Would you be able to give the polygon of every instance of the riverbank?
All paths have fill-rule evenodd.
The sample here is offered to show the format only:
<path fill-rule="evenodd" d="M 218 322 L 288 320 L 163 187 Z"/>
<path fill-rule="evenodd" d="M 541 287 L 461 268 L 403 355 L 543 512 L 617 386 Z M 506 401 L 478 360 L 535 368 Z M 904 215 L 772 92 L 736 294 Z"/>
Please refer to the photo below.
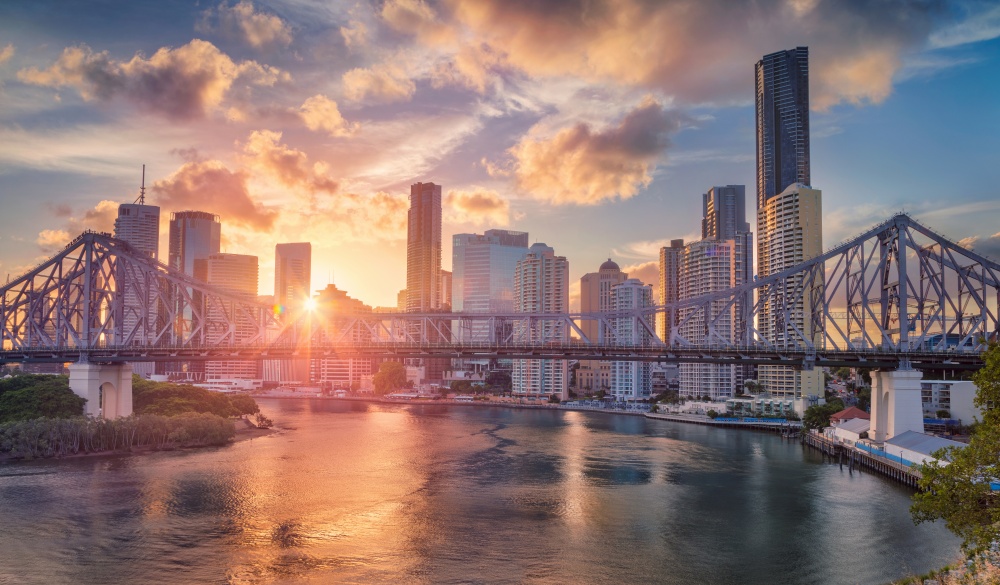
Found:
<path fill-rule="evenodd" d="M 56 459 L 69 459 L 115 457 L 138 455 L 143 455 L 156 452 L 182 450 L 198 450 L 210 447 L 217 447 L 271 435 L 277 431 L 272 428 L 259 428 L 246 418 L 234 420 L 234 434 L 226 443 L 204 442 L 194 442 L 185 444 L 177 443 L 167 443 L 160 445 L 133 445 L 129 447 L 113 449 L 93 450 L 89 451 L 83 450 L 73 453 L 61 453 L 45 456 L 14 456 L 9 453 L 0 453 L 0 465 L 20 462 Z"/>
<path fill-rule="evenodd" d="M 973 560 L 961 559 L 954 564 L 922 575 L 909 577 L 893 582 L 889 585 L 973 585 L 977 584 L 992 585 L 1000 583 L 1000 555 L 996 553 L 985 553 Z"/>

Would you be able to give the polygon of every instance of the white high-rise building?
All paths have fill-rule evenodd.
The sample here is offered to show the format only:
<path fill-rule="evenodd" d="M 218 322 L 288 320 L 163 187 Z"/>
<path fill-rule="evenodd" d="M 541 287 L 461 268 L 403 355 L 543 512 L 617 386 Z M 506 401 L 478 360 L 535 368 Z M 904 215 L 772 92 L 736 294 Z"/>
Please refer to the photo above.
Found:
<path fill-rule="evenodd" d="M 747 251 L 743 237 L 732 240 L 721 241 L 708 239 L 686 244 L 681 255 L 679 299 L 683 300 L 729 289 L 744 283 L 739 268 Z M 730 304 L 727 298 L 711 302 L 708 316 L 698 307 L 681 308 L 678 313 L 678 334 L 693 345 L 708 345 L 718 342 L 732 342 L 741 332 L 739 317 L 742 311 L 741 303 Z M 738 394 L 743 383 L 742 368 L 736 365 L 691 363 L 681 363 L 680 368 L 680 395 L 697 397 L 706 396 L 716 400 L 728 398 Z M 713 331 L 709 335 L 709 323 Z"/>
<path fill-rule="evenodd" d="M 115 221 L 114 236 L 130 244 L 133 248 L 155 260 L 159 259 L 158 251 L 159 241 L 159 226 L 160 208 L 156 206 L 135 203 L 137 204 L 121 204 L 118 208 L 118 215 Z"/>
<path fill-rule="evenodd" d="M 568 311 L 568 262 L 565 257 L 556 256 L 552 248 L 542 243 L 537 243 L 531 246 L 526 256 L 515 265 L 515 313 L 564 313 Z M 523 396 L 543 398 L 555 394 L 561 399 L 568 398 L 568 365 L 566 360 L 514 360 L 512 372 L 513 393 Z M 523 322 L 518 322 L 514 331 L 515 338 L 532 343 L 565 342 L 569 338 L 567 327 L 562 323 L 543 321 L 529 326 Z"/>
<path fill-rule="evenodd" d="M 129 243 L 136 251 L 158 261 L 159 229 L 159 206 L 136 204 L 120 204 L 114 230 L 114 237 Z M 156 328 L 158 309 L 149 299 L 143 299 L 138 287 L 131 287 L 125 292 L 124 305 L 124 336 L 123 343 L 130 339 L 132 344 L 145 344 L 150 340 Z M 137 373 L 152 373 L 151 363 L 137 363 L 132 366 Z"/>
<path fill-rule="evenodd" d="M 758 238 L 757 245 L 758 277 L 763 278 L 816 257 L 822 253 L 822 230 L 821 191 L 802 184 L 791 185 L 778 195 L 767 199 L 757 214 Z M 793 342 L 798 336 L 796 329 L 820 344 L 822 335 L 812 318 L 813 310 L 810 299 L 823 297 L 823 283 L 813 284 L 814 290 L 807 290 L 799 294 L 798 289 L 803 286 L 801 276 L 788 278 L 786 284 L 787 298 L 805 298 L 790 309 L 790 320 L 769 304 L 763 307 L 758 318 L 757 328 L 766 339 L 779 347 Z M 810 400 L 823 395 L 824 378 L 821 369 L 801 370 L 778 366 L 759 366 L 758 381 L 766 391 L 779 398 L 802 399 L 806 402 L 797 403 L 796 409 L 801 412 Z"/>
<path fill-rule="evenodd" d="M 630 361 L 613 361 L 611 365 L 610 394 L 616 401 L 634 402 L 647 399 L 651 396 L 652 382 L 652 364 L 648 362 Z M 611 303 L 613 311 L 625 311 L 653 306 L 652 286 L 643 284 L 639 279 L 629 279 L 611 288 Z M 620 317 L 613 320 L 614 335 L 615 343 L 627 345 L 649 345 L 653 343 L 653 331 L 655 324 L 652 313 L 644 317 Z"/>

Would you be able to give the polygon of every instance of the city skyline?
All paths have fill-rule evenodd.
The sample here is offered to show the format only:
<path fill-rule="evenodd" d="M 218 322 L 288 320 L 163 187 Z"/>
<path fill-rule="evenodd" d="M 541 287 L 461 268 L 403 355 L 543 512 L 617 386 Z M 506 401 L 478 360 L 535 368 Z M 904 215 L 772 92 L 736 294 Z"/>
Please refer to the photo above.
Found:
<path fill-rule="evenodd" d="M 568 27 L 541 9 L 397 1 L 379 5 L 323 6 L 300 2 L 189 3 L 93 8 L 11 4 L 1 7 L 0 87 L 6 102 L 0 114 L 0 188 L 5 204 L 0 271 L 13 277 L 86 228 L 111 231 L 118 204 L 136 200 L 142 164 L 148 163 L 147 204 L 160 206 L 161 259 L 166 256 L 166 223 L 172 212 L 197 209 L 222 217 L 222 251 L 259 256 L 262 285 L 272 282 L 274 244 L 292 241 L 314 242 L 313 292 L 330 280 L 370 305 L 391 306 L 405 281 L 406 188 L 417 180 L 443 185 L 442 257 L 451 257 L 451 235 L 495 228 L 523 231 L 570 254 L 571 306 L 578 306 L 578 279 L 611 256 L 631 275 L 653 285 L 657 253 L 671 239 L 697 240 L 700 196 L 713 185 L 754 185 L 753 66 L 760 56 L 802 45 L 810 47 L 812 183 L 824 197 L 824 248 L 902 209 L 957 240 L 998 258 L 995 160 L 1000 150 L 992 131 L 1000 114 L 988 98 L 999 88 L 1000 12 L 987 3 L 944 4 L 941 10 L 802 2 L 763 4 L 755 15 L 744 4 L 714 11 L 707 5 L 682 18 L 671 14 L 669 5 L 635 10 L 620 23 L 593 22 L 567 7 Z M 718 17 L 726 21 L 727 38 L 691 37 Z M 622 58 L 627 35 L 658 51 Z M 153 92 L 154 82 L 171 77 L 178 85 L 165 95 Z M 556 161 L 568 161 L 558 174 L 549 170 Z M 553 32 L 523 38 L 520 30 Z M 766 39 L 753 32 L 767 21 Z"/>

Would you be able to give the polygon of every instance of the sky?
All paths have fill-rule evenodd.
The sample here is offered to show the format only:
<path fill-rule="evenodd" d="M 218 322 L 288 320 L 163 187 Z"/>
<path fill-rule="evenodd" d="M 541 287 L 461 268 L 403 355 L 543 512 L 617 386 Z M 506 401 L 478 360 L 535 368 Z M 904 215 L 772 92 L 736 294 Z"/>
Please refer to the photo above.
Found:
<path fill-rule="evenodd" d="M 831 246 L 900 211 L 980 252 L 1000 260 L 1000 4 L 994 1 L 802 0 L 441 0 L 395 0 L 341 3 L 326 0 L 116 1 L 6 0 L 0 7 L 0 274 L 15 278 L 87 228 L 111 232 L 118 203 L 135 201 L 145 163 L 147 203 L 161 206 L 161 258 L 166 260 L 169 213 L 193 208 L 221 215 L 223 251 L 260 256 L 260 294 L 272 293 L 275 243 L 311 241 L 314 289 L 331 282 L 372 306 L 393 306 L 405 282 L 405 245 L 409 184 L 420 181 L 443 185 L 443 268 L 451 268 L 451 235 L 500 228 L 528 231 L 531 242 L 544 242 L 569 259 L 572 306 L 579 293 L 579 278 L 611 257 L 634 276 L 654 285 L 659 247 L 671 239 L 700 237 L 701 195 L 714 185 L 745 184 L 750 215 L 755 211 L 754 63 L 765 54 L 803 45 L 810 48 L 812 184 L 823 192 L 824 245 Z"/>

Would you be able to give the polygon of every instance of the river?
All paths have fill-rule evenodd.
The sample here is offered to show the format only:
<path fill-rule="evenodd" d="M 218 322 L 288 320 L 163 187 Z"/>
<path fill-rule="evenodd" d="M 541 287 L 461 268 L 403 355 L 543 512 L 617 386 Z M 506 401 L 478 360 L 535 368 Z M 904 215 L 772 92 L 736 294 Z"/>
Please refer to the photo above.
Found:
<path fill-rule="evenodd" d="M 612 583 L 879 584 L 955 561 L 959 542 L 940 524 L 914 526 L 908 513 L 910 491 L 878 476 L 824 463 L 818 454 L 772 434 L 651 420 L 627 415 L 456 405 L 390 405 L 309 399 L 259 401 L 280 431 L 220 448 L 123 456 L 25 462 L 0 466 L 0 583 Z"/>

